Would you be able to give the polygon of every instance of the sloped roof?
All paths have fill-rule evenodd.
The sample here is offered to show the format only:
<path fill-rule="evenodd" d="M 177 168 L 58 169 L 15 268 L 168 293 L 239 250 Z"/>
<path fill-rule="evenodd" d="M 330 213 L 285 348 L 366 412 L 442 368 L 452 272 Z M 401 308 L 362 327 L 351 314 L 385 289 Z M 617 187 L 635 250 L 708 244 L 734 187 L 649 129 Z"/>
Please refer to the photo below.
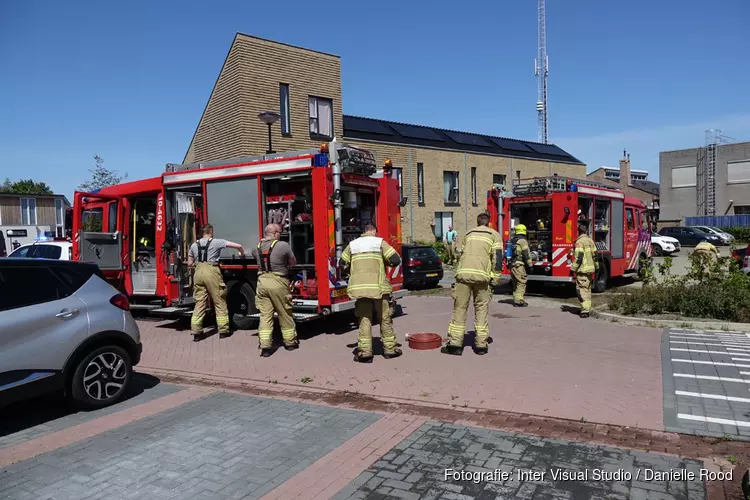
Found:
<path fill-rule="evenodd" d="M 563 163 L 584 164 L 580 160 L 553 144 L 541 144 L 536 142 L 448 130 L 437 128 L 348 115 L 343 115 L 344 138 L 348 139 L 357 139 L 400 144 L 475 153 L 482 153 Z"/>
<path fill-rule="evenodd" d="M 641 180 L 635 180 L 631 182 L 632 186 L 640 190 L 650 193 L 654 193 L 655 192 L 658 196 L 660 188 L 660 184 L 655 182 L 646 180 L 647 181 Z"/>

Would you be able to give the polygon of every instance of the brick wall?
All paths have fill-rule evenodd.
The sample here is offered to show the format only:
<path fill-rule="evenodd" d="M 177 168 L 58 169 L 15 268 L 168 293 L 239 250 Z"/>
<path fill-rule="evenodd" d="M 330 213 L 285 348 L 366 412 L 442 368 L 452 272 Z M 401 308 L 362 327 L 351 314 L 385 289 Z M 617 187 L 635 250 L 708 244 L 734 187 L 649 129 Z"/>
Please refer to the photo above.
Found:
<path fill-rule="evenodd" d="M 282 137 L 280 121 L 272 126 L 273 149 L 280 152 L 315 147 L 322 142 L 320 138 L 311 138 L 309 123 L 308 96 L 314 96 L 331 99 L 333 103 L 333 128 L 337 138 L 343 135 L 340 58 L 336 56 L 244 35 L 239 33 L 235 38 L 200 121 L 185 158 L 185 163 L 225 159 L 239 156 L 265 154 L 268 144 L 268 128 L 258 120 L 258 113 L 269 110 L 280 112 L 280 84 L 289 84 L 291 124 L 291 135 Z"/>

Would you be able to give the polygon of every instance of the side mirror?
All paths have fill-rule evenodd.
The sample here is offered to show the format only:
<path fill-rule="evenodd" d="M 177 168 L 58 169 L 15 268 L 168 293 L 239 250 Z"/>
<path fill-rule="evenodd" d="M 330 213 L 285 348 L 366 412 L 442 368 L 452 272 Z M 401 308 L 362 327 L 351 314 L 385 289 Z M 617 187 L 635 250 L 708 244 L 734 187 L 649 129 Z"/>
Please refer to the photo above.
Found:
<path fill-rule="evenodd" d="M 403 207 L 407 204 L 408 198 L 409 197 L 405 197 L 401 199 L 398 204 L 400 206 L 398 207 Z"/>

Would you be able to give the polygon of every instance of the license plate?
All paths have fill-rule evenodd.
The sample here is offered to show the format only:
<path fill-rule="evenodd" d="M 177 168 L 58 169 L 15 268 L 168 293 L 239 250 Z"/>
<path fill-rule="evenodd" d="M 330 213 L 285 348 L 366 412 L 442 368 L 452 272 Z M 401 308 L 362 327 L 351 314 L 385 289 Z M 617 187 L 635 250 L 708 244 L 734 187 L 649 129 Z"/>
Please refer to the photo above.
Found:
<path fill-rule="evenodd" d="M 345 288 L 341 288 L 343 289 L 337 289 L 332 292 L 332 297 L 336 298 L 344 296 L 348 295 L 347 294 L 347 289 Z"/>
<path fill-rule="evenodd" d="M 429 273 L 431 274 L 426 274 L 426 277 L 436 277 L 439 275 L 436 273 Z"/>

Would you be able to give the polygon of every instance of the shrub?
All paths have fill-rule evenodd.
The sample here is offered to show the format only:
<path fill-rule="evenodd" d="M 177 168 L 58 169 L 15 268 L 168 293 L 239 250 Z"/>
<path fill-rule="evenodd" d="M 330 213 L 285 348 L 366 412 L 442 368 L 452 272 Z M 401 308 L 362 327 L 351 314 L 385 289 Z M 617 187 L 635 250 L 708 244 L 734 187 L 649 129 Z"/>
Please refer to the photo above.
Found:
<path fill-rule="evenodd" d="M 447 260 L 448 256 L 447 250 L 444 243 L 441 241 L 433 241 L 429 242 L 421 241 L 415 241 L 414 244 L 421 245 L 429 246 L 433 248 L 444 263 Z"/>
<path fill-rule="evenodd" d="M 729 227 L 727 228 L 722 228 L 722 230 L 734 236 L 736 241 L 741 242 L 746 242 L 750 243 L 750 227 Z"/>
<path fill-rule="evenodd" d="M 609 308 L 627 315 L 672 313 L 695 318 L 706 318 L 737 322 L 750 322 L 750 277 L 744 275 L 739 268 L 737 262 L 728 257 L 710 260 L 699 254 L 690 255 L 691 267 L 686 276 L 673 276 L 670 271 L 671 259 L 656 268 L 662 278 L 661 282 L 647 281 L 641 289 L 628 293 L 614 295 L 609 302 Z"/>

